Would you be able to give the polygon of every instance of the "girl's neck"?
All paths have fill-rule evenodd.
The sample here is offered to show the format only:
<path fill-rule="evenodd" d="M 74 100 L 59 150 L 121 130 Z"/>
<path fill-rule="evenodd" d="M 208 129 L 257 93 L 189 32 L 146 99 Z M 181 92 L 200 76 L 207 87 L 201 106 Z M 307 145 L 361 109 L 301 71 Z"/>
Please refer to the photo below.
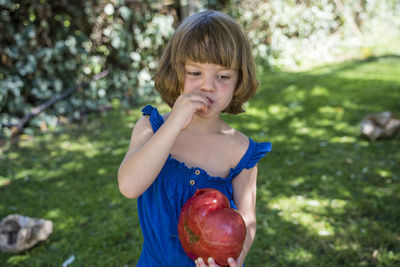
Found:
<path fill-rule="evenodd" d="M 185 130 L 191 131 L 195 131 L 198 133 L 214 133 L 219 132 L 222 130 L 222 126 L 223 122 L 220 118 L 219 116 L 212 117 L 208 118 L 201 117 L 197 115 L 194 115 L 193 119 Z"/>

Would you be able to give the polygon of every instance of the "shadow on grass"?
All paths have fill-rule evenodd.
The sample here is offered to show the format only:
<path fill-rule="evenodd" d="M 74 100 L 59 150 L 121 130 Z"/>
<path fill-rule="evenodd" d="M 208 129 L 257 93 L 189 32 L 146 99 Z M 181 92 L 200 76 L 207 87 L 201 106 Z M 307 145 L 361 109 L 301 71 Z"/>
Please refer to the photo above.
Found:
<path fill-rule="evenodd" d="M 390 110 L 398 114 L 400 97 L 400 57 L 384 57 L 363 61 L 353 62 L 327 67 L 304 73 L 284 73 L 268 74 L 261 78 L 262 87 L 249 107 L 247 114 L 240 115 L 245 123 L 236 125 L 244 132 L 259 141 L 273 141 L 273 151 L 260 164 L 258 184 L 258 211 L 259 233 L 249 259 L 250 266 L 314 266 L 392 266 L 400 262 L 399 246 L 400 198 L 400 143 L 398 138 L 369 142 L 359 136 L 359 123 L 367 113 Z"/>
<path fill-rule="evenodd" d="M 303 73 L 263 73 L 260 77 L 262 85 L 259 92 L 249 105 L 245 114 L 224 117 L 230 124 L 257 141 L 272 141 L 273 151 L 259 162 L 257 205 L 258 228 L 255 242 L 247 260 L 247 266 L 394 266 L 400 263 L 400 237 L 399 138 L 369 142 L 358 136 L 359 122 L 368 113 L 389 110 L 398 112 L 400 96 L 400 61 L 398 57 L 382 57 L 373 59 L 327 66 Z M 98 117 L 92 116 L 86 123 L 70 125 L 53 134 L 39 134 L 31 141 L 21 141 L 19 145 L 6 148 L 0 158 L 0 217 L 15 213 L 54 220 L 54 232 L 45 243 L 19 255 L 0 254 L 0 261 L 10 265 L 40 266 L 47 265 L 59 265 L 73 254 L 76 258 L 74 264 L 92 266 L 134 266 L 140 253 L 142 239 L 137 218 L 136 202 L 126 199 L 118 192 L 116 175 L 118 167 L 128 147 L 131 128 L 140 115 L 139 108 L 129 115 L 114 111 Z"/>
<path fill-rule="evenodd" d="M 0 218 L 12 213 L 17 213 L 28 216 L 50 219 L 54 224 L 53 232 L 44 244 L 17 255 L 0 254 L 0 261 L 9 265 L 32 266 L 60 265 L 73 254 L 76 258 L 76 263 L 87 266 L 115 266 L 115 262 L 135 264 L 139 256 L 142 239 L 137 218 L 136 202 L 126 199 L 119 193 L 117 183 L 117 170 L 127 148 L 130 131 L 126 125 L 131 123 L 122 120 L 123 116 L 115 112 L 107 114 L 101 118 L 93 118 L 84 124 L 67 126 L 62 132 L 50 134 L 39 134 L 31 141 L 22 141 L 5 151 L 5 157 L 1 158 L 0 176 L 8 179 L 0 188 Z"/>

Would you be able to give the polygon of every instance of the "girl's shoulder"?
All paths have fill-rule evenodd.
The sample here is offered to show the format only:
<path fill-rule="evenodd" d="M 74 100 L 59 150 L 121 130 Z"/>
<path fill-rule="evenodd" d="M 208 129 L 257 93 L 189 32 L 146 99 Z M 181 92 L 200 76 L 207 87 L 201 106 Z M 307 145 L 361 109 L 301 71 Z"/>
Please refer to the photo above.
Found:
<path fill-rule="evenodd" d="M 265 156 L 266 153 L 271 151 L 271 142 L 255 142 L 250 138 L 241 132 L 237 130 L 232 128 L 230 136 L 230 147 L 228 152 L 234 162 L 238 162 L 233 169 L 233 177 L 237 175 L 244 168 L 249 169 L 255 166 L 260 159 Z"/>
<path fill-rule="evenodd" d="M 138 129 L 139 130 L 151 129 L 152 127 L 150 121 L 150 117 L 146 115 L 144 115 L 138 119 L 135 124 L 134 128 Z"/>
<path fill-rule="evenodd" d="M 227 124 L 223 132 L 225 136 L 226 141 L 225 145 L 229 148 L 231 155 L 244 155 L 248 149 L 250 141 L 250 139 L 244 134 L 238 130 L 233 128 Z M 241 156 L 238 157 L 241 158 Z"/>
<path fill-rule="evenodd" d="M 245 150 L 246 150 L 249 144 L 249 139 L 246 135 L 239 131 L 235 129 L 233 129 L 233 142 L 235 142 L 235 144 Z"/>
<path fill-rule="evenodd" d="M 149 118 L 148 116 L 142 116 L 142 117 L 138 119 L 133 128 L 132 133 L 131 140 L 136 139 L 141 139 L 146 140 L 152 136 L 154 135 L 153 129 Z"/>

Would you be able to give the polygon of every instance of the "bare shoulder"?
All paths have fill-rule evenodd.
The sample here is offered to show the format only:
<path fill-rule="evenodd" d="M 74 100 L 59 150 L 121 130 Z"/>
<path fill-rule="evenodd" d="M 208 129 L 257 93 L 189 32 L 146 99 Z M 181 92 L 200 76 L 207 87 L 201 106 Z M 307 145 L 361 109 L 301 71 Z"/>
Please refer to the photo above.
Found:
<path fill-rule="evenodd" d="M 240 160 L 246 152 L 249 146 L 249 138 L 241 132 L 227 125 L 227 126 L 224 130 L 224 134 L 229 137 L 226 145 L 228 145 L 229 149 L 229 153 L 231 153 L 231 155 L 236 155 L 236 157 L 235 161 Z"/>
<path fill-rule="evenodd" d="M 136 130 L 139 131 L 145 130 L 152 129 L 150 122 L 150 117 L 146 115 L 147 116 L 142 116 L 136 123 L 133 130 L 136 131 Z"/>
<path fill-rule="evenodd" d="M 148 115 L 144 115 L 137 121 L 133 129 L 132 134 L 131 140 L 131 144 L 135 142 L 136 140 L 139 144 L 140 143 L 144 142 L 151 138 L 154 134 L 154 132 L 150 122 L 150 116 Z M 167 114 L 162 114 L 164 121 L 168 118 L 169 113 L 165 113 Z"/>
<path fill-rule="evenodd" d="M 238 130 L 234 130 L 234 141 L 239 149 L 240 149 L 241 154 L 244 154 L 247 150 L 250 142 L 248 137 L 239 131 Z"/>
<path fill-rule="evenodd" d="M 142 116 L 136 123 L 133 129 L 131 139 L 131 146 L 137 144 L 143 143 L 153 136 L 153 131 L 152 127 L 150 123 L 149 116 Z"/>

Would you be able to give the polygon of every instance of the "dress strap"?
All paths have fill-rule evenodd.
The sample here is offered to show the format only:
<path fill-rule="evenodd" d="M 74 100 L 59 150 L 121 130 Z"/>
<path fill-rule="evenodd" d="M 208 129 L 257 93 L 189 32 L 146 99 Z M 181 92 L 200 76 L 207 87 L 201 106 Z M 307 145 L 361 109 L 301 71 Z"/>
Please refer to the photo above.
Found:
<path fill-rule="evenodd" d="M 143 115 L 148 115 L 150 116 L 149 120 L 153 130 L 153 132 L 156 132 L 161 126 L 164 122 L 164 118 L 161 116 L 156 108 L 150 105 L 147 105 L 141 110 Z"/>
<path fill-rule="evenodd" d="M 271 151 L 271 143 L 269 142 L 258 143 L 249 138 L 249 146 L 246 152 L 238 164 L 232 171 L 232 176 L 234 177 L 238 175 L 244 168 L 249 169 L 250 169 L 255 166 L 260 159 L 265 156 L 266 153 Z"/>

